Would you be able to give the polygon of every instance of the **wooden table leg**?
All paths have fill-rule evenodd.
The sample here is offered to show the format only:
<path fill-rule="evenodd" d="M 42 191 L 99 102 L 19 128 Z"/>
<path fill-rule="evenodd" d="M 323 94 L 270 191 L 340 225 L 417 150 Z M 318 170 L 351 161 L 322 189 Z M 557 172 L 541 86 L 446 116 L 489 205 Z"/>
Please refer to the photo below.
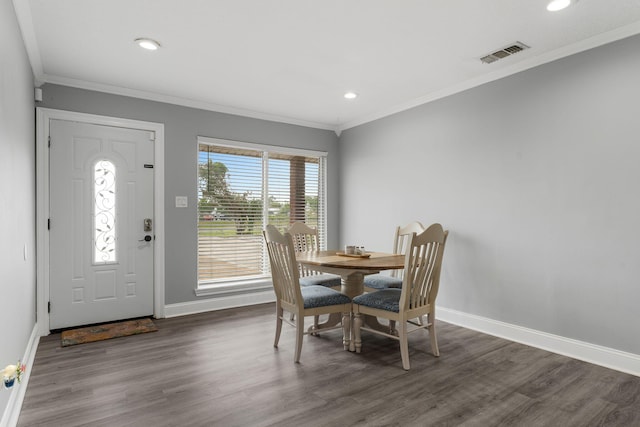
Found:
<path fill-rule="evenodd" d="M 364 293 L 364 274 L 359 272 L 355 272 L 347 275 L 342 275 L 342 279 L 341 292 L 342 293 L 350 298 L 353 298 Z"/>
<path fill-rule="evenodd" d="M 342 322 L 342 313 L 331 313 L 328 318 L 326 322 L 317 325 L 317 327 L 314 325 L 310 326 L 308 329 L 309 334 L 313 335 L 317 335 L 321 330 L 333 329 Z"/>

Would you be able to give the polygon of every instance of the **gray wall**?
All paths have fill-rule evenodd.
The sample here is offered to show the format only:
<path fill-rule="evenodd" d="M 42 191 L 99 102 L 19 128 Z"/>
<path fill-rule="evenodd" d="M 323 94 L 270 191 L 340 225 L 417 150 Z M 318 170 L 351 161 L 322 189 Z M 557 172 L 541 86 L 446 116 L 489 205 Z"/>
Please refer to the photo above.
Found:
<path fill-rule="evenodd" d="M 0 313 L 0 369 L 22 359 L 35 323 L 35 147 L 33 85 L 33 76 L 24 47 L 11 1 L 0 1 L 0 273 L 0 299 L 2 306 Z M 0 390 L 0 414 L 4 414 L 10 393 Z M 24 253 L 25 245 L 27 257 Z"/>
<path fill-rule="evenodd" d="M 640 115 L 640 35 L 582 53 L 343 132 L 340 139 L 341 194 L 340 199 L 341 243 L 363 244 L 372 249 L 391 249 L 393 228 L 412 220 L 442 223 L 451 232 L 445 253 L 439 306 L 637 354 L 640 350 L 638 335 L 640 291 Z"/>
<path fill-rule="evenodd" d="M 337 135 L 333 132 L 248 118 L 121 96 L 55 85 L 47 84 L 43 86 L 43 102 L 38 105 L 49 108 L 161 123 L 165 125 L 165 228 L 166 234 L 165 281 L 165 303 L 170 304 L 198 300 L 194 293 L 197 282 L 197 234 L 196 215 L 197 197 L 196 186 L 197 136 L 202 136 L 324 151 L 328 151 L 328 221 L 329 225 L 328 246 L 337 245 L 338 237 L 337 197 L 338 186 Z M 175 208 L 175 196 L 188 196 L 189 208 Z"/>

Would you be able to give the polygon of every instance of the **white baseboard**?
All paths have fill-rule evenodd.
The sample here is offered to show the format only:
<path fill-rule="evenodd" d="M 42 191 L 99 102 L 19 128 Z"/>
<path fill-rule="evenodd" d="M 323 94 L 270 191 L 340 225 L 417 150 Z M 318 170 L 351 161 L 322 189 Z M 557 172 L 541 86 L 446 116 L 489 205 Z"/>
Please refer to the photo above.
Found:
<path fill-rule="evenodd" d="M 272 302 L 275 302 L 275 295 L 272 288 L 266 291 L 227 296 L 222 296 L 184 303 L 170 304 L 165 306 L 164 310 L 166 318 L 194 314 L 211 311 L 239 307 Z"/>
<path fill-rule="evenodd" d="M 640 376 L 640 355 L 625 352 L 539 331 L 518 326 L 446 308 L 438 307 L 436 318 L 452 324 L 534 347 L 633 375 Z"/>
<path fill-rule="evenodd" d="M 21 379 L 21 383 L 17 384 L 11 389 L 11 393 L 0 423 L 0 427 L 13 427 L 17 425 L 21 409 L 28 384 L 40 337 L 38 324 L 36 323 L 33 328 L 22 359 L 21 363 L 26 365 L 26 370 Z"/>

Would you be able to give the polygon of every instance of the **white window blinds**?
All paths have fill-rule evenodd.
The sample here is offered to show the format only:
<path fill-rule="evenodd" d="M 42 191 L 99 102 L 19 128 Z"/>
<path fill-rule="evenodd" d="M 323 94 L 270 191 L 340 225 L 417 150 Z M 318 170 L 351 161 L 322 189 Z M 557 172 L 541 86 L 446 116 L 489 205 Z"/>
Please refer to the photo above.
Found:
<path fill-rule="evenodd" d="M 249 280 L 268 275 L 268 263 L 262 231 L 267 223 L 275 224 L 282 232 L 293 222 L 300 221 L 318 228 L 322 245 L 325 240 L 324 178 L 325 157 L 297 150 L 290 152 L 283 148 L 258 146 L 253 147 L 249 144 L 199 138 L 198 165 L 198 285 L 208 285 L 233 281 Z"/>

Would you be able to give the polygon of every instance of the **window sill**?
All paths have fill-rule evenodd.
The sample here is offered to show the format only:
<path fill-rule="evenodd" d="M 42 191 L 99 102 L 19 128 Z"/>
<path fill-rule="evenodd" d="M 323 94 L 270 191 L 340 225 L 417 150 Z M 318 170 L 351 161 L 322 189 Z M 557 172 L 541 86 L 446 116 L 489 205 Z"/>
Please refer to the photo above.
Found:
<path fill-rule="evenodd" d="M 220 297 L 224 297 L 270 291 L 274 289 L 270 278 L 262 278 L 260 279 L 249 280 L 234 282 L 228 282 L 220 284 L 207 284 L 199 285 L 195 292 L 195 296 Z"/>

